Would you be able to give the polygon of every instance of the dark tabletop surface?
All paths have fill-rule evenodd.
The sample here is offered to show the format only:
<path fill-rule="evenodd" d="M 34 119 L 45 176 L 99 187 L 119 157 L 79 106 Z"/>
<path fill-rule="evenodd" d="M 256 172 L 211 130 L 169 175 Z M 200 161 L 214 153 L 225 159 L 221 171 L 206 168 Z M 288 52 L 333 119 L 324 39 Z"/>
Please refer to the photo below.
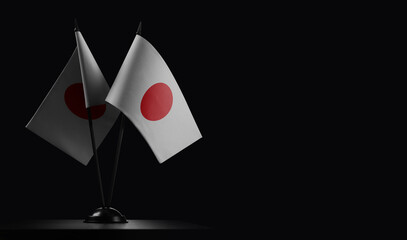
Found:
<path fill-rule="evenodd" d="M 50 219 L 48 220 L 28 220 L 15 222 L 5 223 L 0 223 L 0 230 L 199 230 L 208 229 L 208 227 L 196 224 L 181 221 L 171 220 L 128 220 L 128 223 L 115 223 L 111 224 L 89 223 L 84 223 L 82 219 Z"/>
<path fill-rule="evenodd" d="M 7 222 L 0 223 L 0 240 L 7 239 L 7 240 L 20 239 L 58 239 L 62 240 L 69 239 L 96 239 L 100 240 L 107 239 L 174 239 L 180 240 L 183 239 L 209 239 L 213 238 L 213 229 L 209 227 L 183 221 L 173 220 L 128 220 L 128 223 L 123 224 L 121 223 L 101 224 L 93 223 L 84 223 L 82 219 L 49 219 L 47 220 L 30 220 Z"/>

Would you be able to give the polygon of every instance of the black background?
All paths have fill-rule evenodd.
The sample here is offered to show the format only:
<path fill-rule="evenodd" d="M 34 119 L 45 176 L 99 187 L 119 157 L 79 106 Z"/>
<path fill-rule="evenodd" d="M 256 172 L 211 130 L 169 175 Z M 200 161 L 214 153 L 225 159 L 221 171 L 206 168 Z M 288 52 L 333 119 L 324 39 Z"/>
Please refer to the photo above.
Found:
<path fill-rule="evenodd" d="M 346 188 L 346 180 L 365 171 L 365 164 L 358 170 L 358 161 L 365 158 L 366 151 L 357 152 L 361 147 L 364 124 L 370 121 L 360 121 L 365 103 L 357 104 L 366 88 L 360 81 L 371 68 L 355 75 L 356 70 L 364 60 L 364 53 L 374 54 L 371 39 L 365 39 L 366 26 L 375 26 L 371 16 L 365 18 L 366 7 L 314 3 L 259 4 L 255 1 L 228 4 L 212 1 L 184 3 L 133 2 L 125 3 L 118 1 L 104 3 L 59 2 L 48 4 L 20 2 L 2 5 L 1 24 L 1 122 L 2 132 L 0 170 L 0 220 L 51 218 L 83 218 L 100 205 L 94 160 L 86 167 L 24 128 L 67 62 L 75 47 L 73 19 L 77 18 L 83 35 L 108 82 L 112 84 L 134 38 L 139 21 L 143 22 L 142 35 L 159 51 L 171 70 L 187 101 L 204 138 L 199 140 L 163 164 L 158 163 L 145 141 L 129 121 L 126 126 L 113 205 L 131 219 L 180 219 L 220 228 L 230 227 L 240 230 L 246 228 L 281 230 L 285 233 L 301 233 L 310 229 L 320 232 L 322 226 L 343 228 L 360 219 L 352 212 L 356 194 L 348 193 L 353 181 Z M 99 149 L 105 185 L 107 190 L 119 127 L 117 122 Z M 361 191 L 358 185 L 354 193 Z"/>
<path fill-rule="evenodd" d="M 7 6 L 3 10 L 10 13 L 2 17 L 2 93 L 0 98 L 2 105 L 2 157 L 0 165 L 0 190 L 1 222 L 16 219 L 83 218 L 101 205 L 96 178 L 95 161 L 91 161 L 86 167 L 29 131 L 25 127 L 67 62 L 76 45 L 74 31 L 74 18 L 77 18 L 81 31 L 108 83 L 112 84 L 134 38 L 140 20 L 143 24 L 142 34 L 160 53 L 172 71 L 187 101 L 203 137 L 199 140 L 163 164 L 159 164 L 145 141 L 133 125 L 127 120 L 124 136 L 113 205 L 130 219 L 179 219 L 216 227 L 246 225 L 258 221 L 249 217 L 266 215 L 266 208 L 260 208 L 262 202 L 274 207 L 274 212 L 281 211 L 274 201 L 281 198 L 280 190 L 285 183 L 284 179 L 274 177 L 270 184 L 264 179 L 268 176 L 282 176 L 275 164 L 286 158 L 276 155 L 285 140 L 272 138 L 279 128 L 269 131 L 275 124 L 276 112 L 284 101 L 272 94 L 278 91 L 272 76 L 284 59 L 276 63 L 267 49 L 275 43 L 273 38 L 285 38 L 275 32 L 282 26 L 283 21 L 269 16 L 279 8 L 267 9 L 261 5 L 201 3 L 168 4 L 135 2 L 121 3 L 115 1 L 111 3 L 84 4 L 80 2 L 61 2 L 43 5 L 36 3 Z M 108 190 L 118 131 L 118 120 L 99 149 L 104 185 Z M 275 200 L 266 201 L 264 197 L 271 194 Z M 282 49 L 275 47 L 274 53 Z M 267 69 L 267 74 L 260 73 Z"/>

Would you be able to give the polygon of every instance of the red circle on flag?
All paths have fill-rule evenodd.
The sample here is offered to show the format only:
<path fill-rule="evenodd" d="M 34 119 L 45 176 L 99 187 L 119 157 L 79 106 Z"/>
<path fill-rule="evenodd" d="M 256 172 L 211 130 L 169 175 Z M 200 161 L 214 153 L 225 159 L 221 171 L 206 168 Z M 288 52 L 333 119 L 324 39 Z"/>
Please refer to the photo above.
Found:
<path fill-rule="evenodd" d="M 173 101 L 173 97 L 172 92 L 168 85 L 164 83 L 156 83 L 149 88 L 145 93 L 143 97 L 140 105 L 140 109 L 143 116 L 148 120 L 152 121 L 156 121 L 161 119 L 165 117 L 169 112 L 172 106 Z"/>
<path fill-rule="evenodd" d="M 84 96 L 83 85 L 82 83 L 76 83 L 71 85 L 65 90 L 64 98 L 65 102 L 65 103 L 70 111 L 76 115 L 77 116 L 84 119 L 88 119 L 87 109 L 86 108 Z M 92 120 L 100 118 L 105 112 L 106 108 L 106 104 L 102 104 L 104 105 L 92 106 L 91 108 Z"/>

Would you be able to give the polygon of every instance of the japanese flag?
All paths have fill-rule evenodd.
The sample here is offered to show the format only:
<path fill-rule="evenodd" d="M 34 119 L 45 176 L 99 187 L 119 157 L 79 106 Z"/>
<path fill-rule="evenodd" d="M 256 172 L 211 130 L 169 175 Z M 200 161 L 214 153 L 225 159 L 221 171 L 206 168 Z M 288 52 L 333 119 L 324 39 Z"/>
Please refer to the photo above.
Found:
<path fill-rule="evenodd" d="M 170 70 L 160 55 L 152 45 L 145 39 L 137 34 L 124 61 L 113 85 L 106 99 L 106 101 L 116 107 L 126 115 L 136 127 L 148 143 L 159 162 L 162 163 L 174 155 L 202 137 L 185 99 L 177 83 Z"/>
<path fill-rule="evenodd" d="M 77 46 L 65 67 L 60 75 L 26 127 L 39 136 L 86 166 L 93 155 L 90 132 L 88 123 L 87 106 L 91 108 L 96 147 L 98 147 L 110 130 L 119 114 L 118 110 L 108 104 L 105 103 L 104 99 L 109 91 L 109 87 L 80 32 L 76 32 L 77 42 Z"/>

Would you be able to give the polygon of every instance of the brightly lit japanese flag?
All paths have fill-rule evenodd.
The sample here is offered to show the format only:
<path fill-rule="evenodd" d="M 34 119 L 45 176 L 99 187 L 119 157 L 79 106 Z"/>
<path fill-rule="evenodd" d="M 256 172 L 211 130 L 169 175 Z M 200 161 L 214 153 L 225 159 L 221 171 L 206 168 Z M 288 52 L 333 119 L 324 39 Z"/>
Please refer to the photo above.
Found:
<path fill-rule="evenodd" d="M 113 85 L 106 99 L 106 101 L 116 107 L 128 117 L 146 140 L 159 162 L 162 163 L 174 155 L 202 137 L 188 106 L 186 101 L 176 81 L 168 67 L 160 55 L 152 45 L 140 35 L 136 36 L 124 61 Z"/>
<path fill-rule="evenodd" d="M 76 32 L 77 42 L 77 47 L 60 75 L 26 127 L 39 136 L 86 166 L 93 155 L 86 105 L 91 108 L 96 147 L 99 146 L 113 125 L 119 113 L 117 109 L 105 103 L 104 99 L 109 91 L 109 87 L 80 32 Z"/>

